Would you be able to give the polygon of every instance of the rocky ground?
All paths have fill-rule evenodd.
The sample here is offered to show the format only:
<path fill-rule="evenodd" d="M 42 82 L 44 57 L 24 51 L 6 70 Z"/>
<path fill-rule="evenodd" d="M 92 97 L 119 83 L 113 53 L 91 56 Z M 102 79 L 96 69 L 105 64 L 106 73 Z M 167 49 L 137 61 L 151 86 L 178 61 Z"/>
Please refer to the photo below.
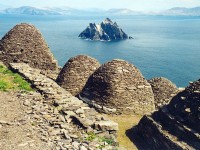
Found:
<path fill-rule="evenodd" d="M 118 124 L 106 118 L 75 97 L 71 96 L 71 94 L 60 87 L 52 80 L 41 74 L 40 71 L 22 65 L 21 72 L 30 81 L 31 81 L 38 91 L 30 92 L 26 93 L 18 91 L 14 92 L 0 92 L 0 104 L 1 102 L 0 111 L 0 149 L 6 150 L 13 149 L 17 150 L 20 149 L 42 150 L 46 149 L 57 150 L 94 150 L 98 149 L 107 150 L 112 150 L 117 148 L 117 144 L 115 140 L 115 134 L 118 129 Z"/>
<path fill-rule="evenodd" d="M 0 104 L 1 102 L 0 111 L 0 149 L 4 150 L 8 150 L 13 149 L 18 150 L 27 149 L 36 150 L 53 149 L 58 150 L 63 149 L 68 150 L 80 150 L 107 149 L 113 149 L 115 147 L 109 146 L 109 142 L 102 139 L 93 134 L 87 134 L 77 126 L 73 124 L 71 118 L 66 119 L 52 106 L 48 104 L 48 103 L 39 93 L 35 92 L 28 93 L 10 92 L 0 92 Z"/>
<path fill-rule="evenodd" d="M 31 108 L 33 107 L 29 107 L 31 103 L 28 101 L 31 100 L 37 99 L 38 101 L 42 100 L 42 98 L 39 94 L 35 93 L 27 94 L 19 94 L 11 92 L 7 93 L 3 92 L 0 92 L 0 104 L 1 102 L 0 109 L 0 149 L 5 150 L 15 149 L 16 150 L 28 149 L 37 150 L 47 149 L 51 147 L 46 142 L 41 140 L 40 137 L 42 135 L 39 130 L 36 130 L 36 127 L 33 120 L 37 119 L 33 119 L 34 115 L 36 112 L 33 111 L 36 110 Z M 34 98 L 33 95 L 38 97 Z"/>

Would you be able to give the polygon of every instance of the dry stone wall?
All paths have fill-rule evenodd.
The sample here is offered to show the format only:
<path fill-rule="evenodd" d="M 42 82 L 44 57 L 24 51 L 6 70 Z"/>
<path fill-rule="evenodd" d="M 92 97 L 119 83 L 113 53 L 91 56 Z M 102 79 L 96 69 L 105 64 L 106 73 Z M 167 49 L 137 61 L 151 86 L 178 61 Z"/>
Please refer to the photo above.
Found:
<path fill-rule="evenodd" d="M 57 72 L 58 67 L 57 62 L 54 58 L 48 47 L 48 46 L 39 30 L 32 25 L 24 23 L 17 25 L 13 28 L 1 39 L 0 44 L 0 61 L 4 61 L 3 62 L 7 67 L 10 63 L 15 62 L 15 63 L 19 62 L 23 62 L 29 64 L 31 67 L 41 69 L 44 73 L 49 74 L 54 73 L 52 72 Z"/>
<path fill-rule="evenodd" d="M 86 83 L 89 77 L 96 69 L 100 67 L 100 63 L 95 59 L 85 55 L 78 55 L 78 56 L 71 58 L 68 61 L 64 66 L 58 76 L 56 80 L 57 83 L 62 87 L 68 91 L 73 95 L 75 96 L 79 94 L 82 90 Z"/>
<path fill-rule="evenodd" d="M 154 94 L 155 104 L 156 109 L 158 109 L 167 104 L 170 102 L 171 98 L 177 94 L 179 90 L 178 89 L 175 84 L 174 84 L 169 80 L 163 77 L 158 77 L 160 78 L 153 78 L 150 80 L 147 81 L 150 83 L 150 84 L 152 88 Z"/>
<path fill-rule="evenodd" d="M 118 124 L 112 121 L 98 113 L 92 108 L 88 107 L 88 105 L 84 103 L 80 100 L 72 95 L 64 89 L 57 84 L 57 83 L 43 75 L 42 75 L 40 70 L 31 68 L 28 64 L 20 63 L 13 63 L 9 65 L 13 71 L 17 72 L 23 76 L 27 80 L 32 83 L 33 86 L 45 97 L 45 101 L 48 101 L 49 104 L 55 107 L 55 111 L 54 117 L 58 116 L 60 117 L 51 121 L 51 125 L 58 129 L 53 133 L 60 135 L 66 136 L 67 139 L 71 141 L 71 147 L 74 143 L 78 148 L 78 150 L 81 146 L 80 141 L 89 136 L 87 133 L 94 133 L 95 136 L 102 136 L 106 137 L 110 139 L 116 143 L 116 133 L 118 129 Z M 97 143 L 97 145 L 89 144 L 88 150 L 91 146 L 92 149 L 99 149 L 99 146 L 103 146 Z M 102 145 L 110 149 L 114 149 L 117 147 L 114 145 Z M 59 128 L 71 130 L 71 131 L 63 132 L 66 130 L 60 130 Z M 74 130 L 74 134 L 68 135 L 68 132 L 72 134 Z M 73 122 L 73 125 L 70 125 L 69 122 Z M 74 128 L 74 124 L 79 127 Z M 58 119 L 61 118 L 61 122 L 60 119 Z M 76 142 L 79 141 L 79 143 Z"/>
<path fill-rule="evenodd" d="M 123 60 L 116 59 L 104 64 L 93 73 L 88 80 L 80 96 L 81 99 L 95 106 L 99 110 L 108 113 L 113 113 L 122 114 L 120 113 L 129 114 L 143 114 L 148 113 L 154 110 L 155 106 L 154 105 L 154 96 L 150 85 L 144 78 L 138 69 L 133 65 Z"/>
<path fill-rule="evenodd" d="M 174 96 L 169 104 L 163 107 L 151 115 L 143 117 L 139 123 L 137 127 L 137 134 L 141 135 L 146 143 L 149 144 L 149 148 L 153 150 L 162 149 L 170 150 L 172 149 L 189 150 L 193 150 L 200 149 L 200 108 L 200 80 L 193 82 L 183 91 Z"/>

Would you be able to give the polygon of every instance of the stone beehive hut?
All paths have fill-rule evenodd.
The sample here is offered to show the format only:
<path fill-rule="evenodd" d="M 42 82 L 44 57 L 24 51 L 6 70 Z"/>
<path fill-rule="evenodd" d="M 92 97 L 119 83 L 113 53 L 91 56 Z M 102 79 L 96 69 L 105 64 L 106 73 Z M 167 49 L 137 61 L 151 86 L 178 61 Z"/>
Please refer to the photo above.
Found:
<path fill-rule="evenodd" d="M 58 76 L 56 80 L 56 81 L 60 86 L 64 88 L 75 96 L 79 94 L 85 85 L 90 75 L 98 68 L 99 68 L 100 64 L 97 60 L 88 56 L 83 55 L 79 55 L 77 56 L 72 58 L 68 60 L 68 61 L 64 66 Z"/>
<path fill-rule="evenodd" d="M 148 81 L 152 87 L 153 93 L 154 93 L 155 105 L 156 109 L 158 109 L 164 105 L 168 104 L 173 96 L 177 94 L 178 90 L 178 89 L 175 84 L 174 84 L 169 80 L 165 78 L 161 77 L 157 78 L 154 78 L 150 80 L 148 80 Z"/>
<path fill-rule="evenodd" d="M 8 63 L 17 62 L 23 62 L 28 63 L 31 67 L 40 69 L 44 71 L 48 71 L 49 70 L 53 71 L 57 71 L 58 66 L 57 63 L 49 49 L 47 44 L 44 40 L 39 30 L 37 29 L 32 25 L 24 23 L 16 25 L 13 29 L 12 29 L 1 39 L 0 44 L 0 60 L 4 62 L 4 64 L 8 66 L 10 64 Z"/>
<path fill-rule="evenodd" d="M 101 111 L 108 113 L 114 113 L 121 114 L 119 113 L 128 114 L 144 114 L 150 112 L 154 110 L 154 96 L 150 85 L 144 78 L 138 69 L 133 65 L 125 61 L 116 59 L 103 65 L 92 74 L 88 80 L 85 87 L 80 95 L 80 98 L 89 103 L 93 103 L 93 105 Z"/>
<path fill-rule="evenodd" d="M 138 134 L 143 137 L 144 143 L 147 143 L 149 148 L 153 150 L 162 149 L 170 150 L 172 149 L 189 150 L 193 150 L 200 149 L 200 79 L 192 83 L 183 91 L 178 93 L 177 95 L 173 97 L 169 104 L 163 107 L 156 111 L 151 115 L 145 116 L 141 119 L 137 127 Z"/>

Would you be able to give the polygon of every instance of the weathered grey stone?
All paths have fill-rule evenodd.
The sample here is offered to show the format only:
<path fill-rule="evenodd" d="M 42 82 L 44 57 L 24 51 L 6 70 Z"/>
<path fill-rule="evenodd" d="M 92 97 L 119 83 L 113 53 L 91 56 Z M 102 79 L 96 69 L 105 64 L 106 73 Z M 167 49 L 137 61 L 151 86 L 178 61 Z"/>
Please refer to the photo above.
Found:
<path fill-rule="evenodd" d="M 33 95 L 36 99 L 31 102 L 29 107 L 30 107 L 28 111 L 31 110 L 31 119 L 33 119 L 33 125 L 35 129 L 39 129 L 40 134 L 41 132 L 41 140 L 46 142 L 50 142 L 49 145 L 55 149 L 57 146 L 61 149 L 64 148 L 73 149 L 72 142 L 77 141 L 80 145 L 80 141 L 82 141 L 85 136 L 85 132 L 90 130 L 90 131 L 95 133 L 96 129 L 94 127 L 94 123 L 97 121 L 104 120 L 111 121 L 107 118 L 101 117 L 99 113 L 95 111 L 95 109 L 88 107 L 88 105 L 82 102 L 82 101 L 75 97 L 58 85 L 52 80 L 41 74 L 41 72 L 36 69 L 31 68 L 28 64 L 20 63 L 13 63 L 9 65 L 12 69 L 19 73 L 23 76 L 36 87 L 40 93 L 44 96 L 44 100 L 37 100 L 37 95 Z M 108 132 L 104 126 L 104 131 L 99 128 L 100 132 L 107 132 L 116 136 L 113 132 Z M 91 148 L 95 150 L 95 149 L 99 149 L 93 145 Z M 29 100 L 25 98 L 22 104 Z M 26 122 L 22 121 L 19 125 Z M 98 140 L 96 143 L 100 143 Z M 37 86 L 34 84 L 37 83 Z"/>
<path fill-rule="evenodd" d="M 90 75 L 100 66 L 99 62 L 95 59 L 85 55 L 78 55 L 78 56 L 71 58 L 68 61 L 64 66 L 58 76 L 56 80 L 57 83 L 62 87 L 74 95 L 74 96 L 79 94 L 85 85 Z"/>
<path fill-rule="evenodd" d="M 9 122 L 4 120 L 0 120 L 0 124 L 3 125 L 10 125 L 13 124 Z"/>
<path fill-rule="evenodd" d="M 99 130 L 108 131 L 113 131 L 111 130 L 117 131 L 118 129 L 118 124 L 112 121 L 98 121 L 96 122 L 95 123 L 95 128 Z"/>
<path fill-rule="evenodd" d="M 144 139 L 146 144 L 147 142 L 152 150 L 162 149 L 171 150 L 169 149 L 191 150 L 200 149 L 200 125 L 199 127 L 200 121 L 200 93 L 194 92 L 200 90 L 200 78 L 198 81 L 192 82 L 190 84 L 185 90 L 179 93 L 173 97 L 169 104 L 161 108 L 157 111 L 153 113 L 149 116 L 144 116 L 140 121 L 137 127 L 138 132 Z"/>
<path fill-rule="evenodd" d="M 76 112 L 78 114 L 84 114 L 84 110 L 82 109 L 77 109 Z"/>
<path fill-rule="evenodd" d="M 84 101 L 90 104 L 95 106 L 99 110 L 105 112 L 109 112 L 129 114 L 144 114 L 152 111 L 155 109 L 154 102 L 154 96 L 150 85 L 144 78 L 139 70 L 133 65 L 123 60 L 118 60 L 116 59 L 104 64 L 91 75 L 86 84 L 79 97 Z"/>
<path fill-rule="evenodd" d="M 88 150 L 85 146 L 81 145 L 80 148 L 80 150 Z"/>

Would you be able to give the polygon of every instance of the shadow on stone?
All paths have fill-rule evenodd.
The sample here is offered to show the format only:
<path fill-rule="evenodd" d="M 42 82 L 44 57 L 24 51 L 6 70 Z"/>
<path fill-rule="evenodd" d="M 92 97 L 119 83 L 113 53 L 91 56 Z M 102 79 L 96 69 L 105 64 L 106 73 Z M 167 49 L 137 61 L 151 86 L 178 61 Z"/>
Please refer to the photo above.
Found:
<path fill-rule="evenodd" d="M 126 135 L 130 140 L 133 144 L 134 142 L 134 144 L 137 148 L 139 150 L 150 150 L 152 149 L 148 146 L 147 145 L 140 135 L 137 129 L 137 126 L 135 126 L 130 129 L 126 130 Z"/>

